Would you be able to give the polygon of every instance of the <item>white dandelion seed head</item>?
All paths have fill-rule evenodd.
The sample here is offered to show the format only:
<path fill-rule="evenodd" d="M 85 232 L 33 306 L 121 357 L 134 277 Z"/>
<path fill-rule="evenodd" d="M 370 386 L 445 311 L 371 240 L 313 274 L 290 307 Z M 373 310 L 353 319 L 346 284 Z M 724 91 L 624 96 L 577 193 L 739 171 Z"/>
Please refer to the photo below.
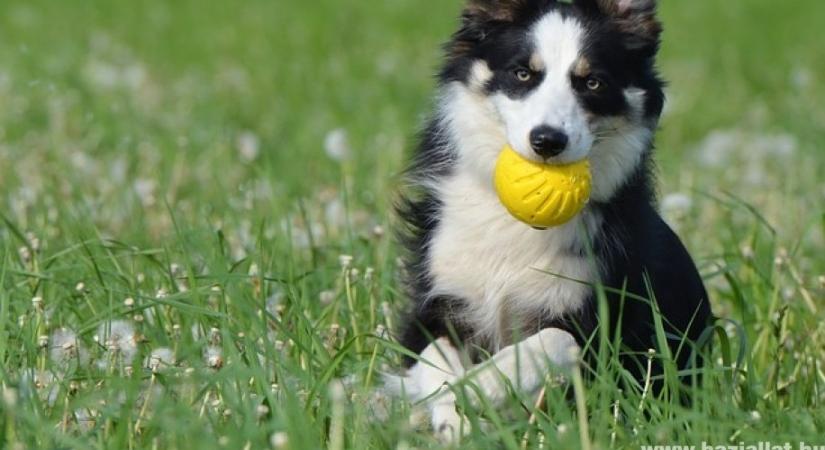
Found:
<path fill-rule="evenodd" d="M 98 329 L 98 342 L 101 342 L 109 352 L 114 353 L 120 356 L 124 362 L 128 363 L 132 361 L 137 354 L 138 346 L 138 336 L 132 324 L 129 322 L 121 320 L 113 320 L 115 321 L 105 322 L 100 325 Z"/>
<path fill-rule="evenodd" d="M 319 295 L 319 299 L 322 304 L 325 305 L 331 304 L 335 300 L 336 296 L 335 292 L 331 290 L 323 290 Z"/>
<path fill-rule="evenodd" d="M 665 214 L 680 216 L 686 215 L 692 207 L 692 199 L 689 195 L 682 193 L 671 193 L 664 197 L 661 204 L 662 210 Z"/>
<path fill-rule="evenodd" d="M 334 228 L 342 228 L 346 225 L 347 219 L 346 208 L 344 202 L 338 198 L 333 198 L 324 205 L 324 217 L 328 225 Z M 312 230 L 315 236 L 315 228 L 313 225 Z"/>
<path fill-rule="evenodd" d="M 288 448 L 289 442 L 289 438 L 286 432 L 281 431 L 273 433 L 270 437 L 270 444 L 274 450 L 280 450 Z"/>
<path fill-rule="evenodd" d="M 339 128 L 331 131 L 325 136 L 324 143 L 325 154 L 332 159 L 340 162 L 350 159 L 351 153 L 348 136 L 346 130 Z"/>
<path fill-rule="evenodd" d="M 346 269 L 350 267 L 353 260 L 353 256 L 344 254 L 340 255 L 339 256 L 339 263 L 342 267 L 342 268 Z"/>
<path fill-rule="evenodd" d="M 153 349 L 149 356 L 145 359 L 144 366 L 155 372 L 162 370 L 175 364 L 175 357 L 174 353 L 170 348 L 164 347 Z"/>
<path fill-rule="evenodd" d="M 204 360 L 207 366 L 214 369 L 218 369 L 223 366 L 224 362 L 222 354 L 222 348 L 215 346 L 208 346 L 204 351 Z"/>
<path fill-rule="evenodd" d="M 24 246 L 23 246 L 18 249 L 18 254 L 21 260 L 25 263 L 27 263 L 31 261 L 31 253 L 28 247 Z"/>
<path fill-rule="evenodd" d="M 265 307 L 266 312 L 277 318 L 282 309 L 282 301 L 284 297 L 284 292 L 277 287 L 272 293 L 266 300 Z"/>
<path fill-rule="evenodd" d="M 58 366 L 64 366 L 73 361 L 77 362 L 81 365 L 85 365 L 88 361 L 88 353 L 73 330 L 66 328 L 59 328 L 52 333 L 49 339 L 49 350 L 50 360 Z"/>
<path fill-rule="evenodd" d="M 244 131 L 238 135 L 236 145 L 237 150 L 242 160 L 247 162 L 251 162 L 257 159 L 259 155 L 260 145 L 258 136 L 250 131 Z"/>

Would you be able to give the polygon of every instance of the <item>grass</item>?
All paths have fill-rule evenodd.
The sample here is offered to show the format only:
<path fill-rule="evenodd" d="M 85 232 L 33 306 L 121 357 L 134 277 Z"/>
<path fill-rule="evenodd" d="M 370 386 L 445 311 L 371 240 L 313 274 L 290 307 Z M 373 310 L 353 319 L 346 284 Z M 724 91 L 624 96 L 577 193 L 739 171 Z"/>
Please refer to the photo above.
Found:
<path fill-rule="evenodd" d="M 403 301 L 397 287 L 397 246 L 389 239 L 391 194 L 420 118 L 430 104 L 439 44 L 453 29 L 459 3 L 397 0 L 387 2 L 147 1 L 142 2 L 11 0 L 0 3 L 0 261 L 0 440 L 5 448 L 149 449 L 276 448 L 411 448 L 439 446 L 427 430 L 410 423 L 411 406 L 374 395 L 379 371 L 397 366 L 402 351 L 388 337 Z M 645 394 L 641 390 L 617 391 L 611 365 L 577 390 L 578 402 L 569 402 L 558 387 L 549 389 L 544 409 L 535 410 L 532 399 L 514 397 L 509 408 L 467 411 L 474 426 L 462 448 L 520 448 L 525 435 L 529 447 L 632 449 L 644 444 L 737 444 L 761 441 L 822 443 L 825 432 L 825 301 L 824 135 L 825 43 L 819 34 L 825 5 L 815 0 L 800 0 L 791 7 L 767 1 L 662 3 L 667 31 L 660 68 L 670 83 L 670 100 L 658 140 L 663 211 L 696 256 L 721 321 L 702 390 L 691 408 Z M 329 158 L 325 148 L 349 157 Z"/>

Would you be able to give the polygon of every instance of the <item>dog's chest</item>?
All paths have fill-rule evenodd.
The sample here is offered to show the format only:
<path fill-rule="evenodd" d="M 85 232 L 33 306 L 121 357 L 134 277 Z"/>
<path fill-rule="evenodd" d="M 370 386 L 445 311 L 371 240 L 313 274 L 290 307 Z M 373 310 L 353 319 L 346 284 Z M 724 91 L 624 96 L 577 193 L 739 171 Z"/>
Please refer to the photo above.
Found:
<path fill-rule="evenodd" d="M 580 282 L 592 282 L 595 273 L 592 262 L 580 252 L 581 224 L 592 225 L 595 219 L 584 214 L 565 225 L 548 230 L 535 230 L 511 217 L 500 203 L 490 187 L 481 185 L 469 176 L 455 175 L 441 183 L 439 191 L 444 206 L 429 249 L 429 264 L 433 285 L 433 295 L 456 296 L 465 302 L 466 308 L 458 319 L 470 325 L 474 333 L 492 342 L 495 346 L 507 344 L 508 336 L 517 331 L 529 332 L 528 328 L 538 325 L 537 321 L 556 317 L 579 308 L 589 293 L 589 288 Z"/>

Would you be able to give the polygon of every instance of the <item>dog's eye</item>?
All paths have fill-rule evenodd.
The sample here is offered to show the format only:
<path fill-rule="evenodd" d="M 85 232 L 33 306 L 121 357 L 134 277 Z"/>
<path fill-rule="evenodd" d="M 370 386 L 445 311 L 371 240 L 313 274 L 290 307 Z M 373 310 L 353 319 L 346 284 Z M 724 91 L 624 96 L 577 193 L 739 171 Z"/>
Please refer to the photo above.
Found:
<path fill-rule="evenodd" d="M 522 82 L 526 82 L 530 80 L 532 78 L 532 74 L 526 69 L 520 68 L 522 69 L 519 69 L 515 70 L 514 74 L 517 79 Z"/>
<path fill-rule="evenodd" d="M 593 91 L 597 91 L 601 89 L 603 87 L 604 83 L 599 79 L 595 77 L 589 77 L 586 81 L 586 86 L 588 90 Z"/>

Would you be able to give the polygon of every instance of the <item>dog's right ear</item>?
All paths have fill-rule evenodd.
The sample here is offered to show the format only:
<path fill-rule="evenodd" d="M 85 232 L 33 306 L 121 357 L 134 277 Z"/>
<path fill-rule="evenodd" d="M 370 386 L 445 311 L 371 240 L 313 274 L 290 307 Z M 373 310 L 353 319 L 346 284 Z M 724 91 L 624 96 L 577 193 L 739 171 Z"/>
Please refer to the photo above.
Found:
<path fill-rule="evenodd" d="M 511 22 L 515 20 L 521 12 L 525 10 L 531 2 L 530 0 L 469 0 L 462 14 L 462 18 L 465 23 L 470 22 L 478 23 L 493 22 Z"/>
<path fill-rule="evenodd" d="M 448 46 L 448 53 L 453 57 L 466 56 L 477 45 L 483 42 L 489 34 L 495 27 L 514 22 L 524 15 L 555 2 L 557 0 L 468 0 L 461 17 L 461 29 L 453 36 L 453 40 Z"/>

